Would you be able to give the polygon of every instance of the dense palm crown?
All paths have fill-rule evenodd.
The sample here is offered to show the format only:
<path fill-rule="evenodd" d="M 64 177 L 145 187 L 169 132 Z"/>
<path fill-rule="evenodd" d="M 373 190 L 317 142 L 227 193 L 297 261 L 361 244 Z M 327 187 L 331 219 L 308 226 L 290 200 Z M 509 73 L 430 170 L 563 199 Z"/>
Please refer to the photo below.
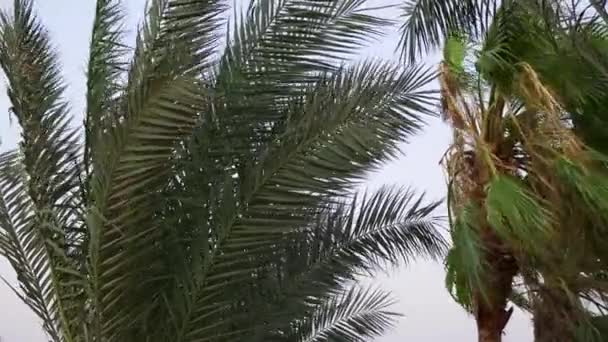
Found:
<path fill-rule="evenodd" d="M 422 89 L 433 76 L 419 67 L 401 68 L 379 60 L 344 67 L 348 55 L 377 35 L 387 22 L 362 9 L 362 0 L 255 0 L 242 15 L 239 9 L 223 49 L 218 49 L 227 8 L 223 0 L 151 0 L 131 57 L 122 39 L 122 14 L 118 0 L 97 1 L 89 58 L 84 136 L 71 123 L 57 59 L 46 32 L 28 0 L 15 0 L 13 10 L 0 16 L 0 64 L 7 79 L 11 110 L 22 131 L 19 147 L 0 156 L 0 250 L 17 272 L 19 284 L 14 290 L 40 318 L 52 341 L 358 341 L 382 333 L 393 321 L 390 296 L 379 290 L 348 287 L 356 277 L 420 254 L 437 257 L 445 246 L 434 228 L 436 203 L 425 205 L 422 199 L 403 189 L 389 188 L 349 199 L 345 198 L 366 175 L 398 152 L 398 144 L 421 128 L 418 113 L 424 113 L 432 97 Z"/>
<path fill-rule="evenodd" d="M 585 342 L 599 336 L 591 323 L 589 308 L 602 312 L 606 307 L 606 236 L 608 197 L 607 158 L 596 150 L 605 152 L 606 116 L 603 109 L 606 99 L 606 19 L 605 2 L 597 1 L 480 0 L 460 1 L 417 0 L 408 2 L 402 40 L 404 58 L 415 60 L 419 54 L 443 45 L 444 59 L 440 67 L 443 114 L 454 130 L 454 142 L 447 154 L 446 162 L 449 176 L 449 201 L 453 247 L 447 258 L 449 288 L 458 300 L 476 315 L 480 341 L 498 341 L 511 313 L 505 308 L 509 299 L 534 313 L 536 341 L 573 341 L 583 335 Z"/>

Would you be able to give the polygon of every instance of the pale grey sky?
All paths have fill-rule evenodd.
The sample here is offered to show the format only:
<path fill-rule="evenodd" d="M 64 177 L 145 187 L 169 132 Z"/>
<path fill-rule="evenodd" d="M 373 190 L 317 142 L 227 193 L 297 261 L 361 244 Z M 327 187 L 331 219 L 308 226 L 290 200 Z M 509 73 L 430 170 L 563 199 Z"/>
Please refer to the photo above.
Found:
<path fill-rule="evenodd" d="M 454 302 L 444 288 L 444 273 L 442 264 L 420 261 L 412 265 L 402 267 L 389 276 L 381 276 L 371 282 L 394 292 L 400 302 L 393 308 L 404 315 L 395 329 L 376 341 L 381 342 L 428 342 L 451 341 L 476 341 L 475 321 Z M 64 75 L 69 85 L 67 96 L 71 102 L 76 125 L 82 120 L 85 88 L 85 71 L 95 0 L 37 0 L 37 8 L 51 34 L 62 59 Z M 406 156 L 390 163 L 381 171 L 371 177 L 368 186 L 372 188 L 384 183 L 411 185 L 420 191 L 426 191 L 430 198 L 437 199 L 445 197 L 445 180 L 439 162 L 450 142 L 449 129 L 437 119 L 430 119 L 424 133 L 415 137 L 404 148 Z M 4 285 L 0 283 L 0 336 L 3 342 L 47 342 L 34 314 Z M 4 80 L 0 78 L 0 137 L 2 141 L 1 151 L 14 147 L 18 137 L 17 126 L 9 124 L 8 113 L 9 106 L 6 95 Z M 527 342 L 532 340 L 529 318 L 519 312 L 512 319 L 507 328 L 506 342 Z M 366 57 L 395 58 L 394 51 L 398 41 L 398 33 L 396 29 L 387 30 L 385 39 L 361 53 Z M 135 30 L 142 17 L 145 0 L 124 0 L 127 10 L 131 41 Z M 0 274 L 14 284 L 16 280 L 12 271 L 5 261 L 0 260 Z M 373 0 L 373 5 L 386 5 L 405 2 L 403 0 Z M 399 13 L 393 9 L 383 10 L 382 15 L 391 18 L 397 18 Z M 12 4 L 12 0 L 0 0 L 0 8 L 6 8 Z M 234 0 L 237 5 L 248 0 Z"/>

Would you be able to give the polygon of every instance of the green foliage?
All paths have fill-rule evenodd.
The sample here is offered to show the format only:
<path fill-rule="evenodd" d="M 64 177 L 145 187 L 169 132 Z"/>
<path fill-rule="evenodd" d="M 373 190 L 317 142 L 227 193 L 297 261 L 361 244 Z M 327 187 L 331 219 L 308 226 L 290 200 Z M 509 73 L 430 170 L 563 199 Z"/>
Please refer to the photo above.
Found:
<path fill-rule="evenodd" d="M 4 13 L 0 15 L 0 66 L 6 75 L 8 83 L 8 96 L 12 105 L 11 109 L 22 129 L 20 147 L 20 165 L 16 167 L 10 166 L 14 161 L 10 154 L 4 156 L 7 175 L 2 176 L 5 189 L 4 201 L 10 216 L 4 219 L 13 221 L 12 230 L 22 230 L 11 235 L 20 237 L 20 242 L 13 242 L 11 247 L 23 246 L 30 266 L 22 265 L 24 269 L 33 268 L 29 277 L 22 277 L 21 286 L 40 290 L 35 294 L 46 303 L 46 311 L 35 304 L 43 316 L 52 317 L 54 322 L 44 322 L 49 335 L 60 334 L 69 340 L 75 332 L 76 321 L 82 318 L 84 302 L 82 294 L 85 281 L 84 276 L 77 271 L 77 263 L 68 252 L 73 243 L 77 243 L 76 228 L 81 212 L 72 209 L 79 186 L 79 178 L 77 132 L 69 127 L 68 104 L 62 99 L 64 86 L 59 73 L 56 54 L 52 50 L 48 35 L 34 15 L 31 3 L 27 1 L 15 1 L 13 14 Z M 31 286 L 26 279 L 34 280 Z M 20 198 L 15 201 L 12 196 Z"/>
<path fill-rule="evenodd" d="M 89 59 L 83 145 L 77 130 L 72 129 L 63 84 L 50 40 L 28 0 L 15 0 L 13 13 L 0 15 L 0 65 L 7 78 L 12 110 L 23 132 L 19 149 L 0 155 L 0 251 L 18 273 L 19 288 L 13 289 L 41 319 L 51 341 L 208 341 L 251 340 L 319 341 L 330 340 L 359 341 L 378 336 L 393 324 L 397 316 L 387 308 L 393 301 L 383 291 L 352 288 L 349 284 L 360 275 L 373 274 L 420 255 L 436 259 L 444 253 L 446 243 L 435 228 L 440 220 L 432 215 L 439 203 L 429 203 L 403 189 L 384 188 L 374 193 L 351 198 L 352 191 L 371 172 L 399 153 L 399 145 L 420 129 L 435 95 L 425 89 L 434 76 L 427 68 L 372 61 L 348 65 L 344 62 L 360 47 L 379 36 L 388 23 L 364 8 L 364 0 L 254 1 L 245 13 L 238 13 L 224 49 L 218 47 L 228 4 L 224 1 L 150 0 L 131 58 L 122 39 L 123 11 L 119 0 L 97 1 Z"/>
<path fill-rule="evenodd" d="M 556 161 L 555 166 L 557 174 L 566 186 L 573 188 L 581 201 L 582 206 L 588 211 L 587 214 L 593 218 L 597 218 L 597 224 L 602 226 L 608 223 L 608 189 L 608 180 L 602 172 L 597 170 L 589 170 L 574 162 L 565 158 L 562 158 Z"/>
<path fill-rule="evenodd" d="M 463 1 L 453 0 L 407 0 L 403 8 L 404 23 L 401 28 L 402 36 L 400 43 L 403 58 L 412 61 L 416 60 L 421 54 L 430 52 L 440 46 L 446 39 L 454 34 L 463 34 L 473 37 L 483 36 L 483 34 L 488 27 L 498 4 L 496 0 L 467 0 Z"/>
<path fill-rule="evenodd" d="M 458 75 L 463 73 L 465 68 L 464 64 L 467 53 L 466 39 L 462 37 L 455 35 L 451 35 L 447 40 L 444 45 L 444 61 L 451 67 L 453 72 Z"/>
<path fill-rule="evenodd" d="M 266 269 L 272 274 L 279 274 L 278 278 L 265 276 L 262 301 L 267 304 L 267 315 L 259 315 L 253 324 L 264 321 L 267 327 L 275 328 L 261 330 L 252 341 L 267 341 L 290 331 L 294 317 L 307 321 L 301 312 L 325 303 L 337 294 L 342 295 L 344 285 L 357 281 L 357 277 L 374 274 L 403 262 L 409 263 L 415 256 L 425 256 L 436 260 L 444 254 L 445 244 L 440 234 L 430 229 L 440 218 L 430 216 L 438 204 L 423 205 L 423 198 L 403 189 L 389 187 L 346 201 L 330 201 L 317 218 L 294 235 L 289 236 L 281 254 L 285 258 L 279 263 L 270 263 Z"/>
<path fill-rule="evenodd" d="M 399 315 L 387 309 L 393 301 L 389 295 L 378 290 L 364 289 L 354 289 L 335 298 L 331 299 L 314 312 L 311 318 L 297 322 L 293 332 L 298 336 L 295 340 L 304 342 L 341 340 L 352 341 L 362 341 L 379 336 L 392 324 Z"/>
<path fill-rule="evenodd" d="M 483 251 L 479 234 L 480 210 L 479 205 L 472 202 L 465 205 L 460 214 L 455 219 L 451 227 L 452 246 L 446 258 L 446 287 L 454 299 L 466 309 L 473 313 L 473 299 L 472 294 L 476 291 L 480 291 L 483 293 L 488 290 L 484 285 L 483 280 L 483 276 L 488 270 L 484 264 Z"/>
<path fill-rule="evenodd" d="M 510 240 L 515 245 L 522 245 L 528 252 L 533 251 L 540 246 L 552 233 L 551 223 L 552 219 L 551 213 L 544 207 L 542 201 L 533 193 L 525 188 L 515 179 L 505 176 L 497 176 L 488 186 L 485 207 L 488 224 L 505 240 Z"/>
<path fill-rule="evenodd" d="M 597 316 L 589 317 L 589 321 L 588 324 L 581 325 L 577 330 L 576 339 L 577 342 L 596 342 L 604 341 L 606 337 L 604 336 L 608 336 L 608 322 L 605 315 L 599 315 Z"/>
<path fill-rule="evenodd" d="M 409 1 L 405 8 L 405 23 L 402 27 L 402 56 L 410 60 L 444 45 L 442 100 L 444 115 L 454 127 L 454 144 L 447 153 L 451 198 L 453 247 L 447 259 L 448 272 L 447 287 L 467 309 L 485 294 L 502 296 L 498 304 L 503 307 L 515 279 L 522 281 L 516 302 L 533 313 L 540 340 L 551 339 L 554 332 L 566 341 L 574 326 L 587 326 L 586 304 L 605 310 L 605 233 L 607 209 L 605 159 L 601 154 L 606 152 L 605 108 L 606 104 L 606 27 L 608 17 L 602 2 L 534 1 L 460 1 Z M 468 274 L 474 274 L 482 250 L 489 260 L 507 260 L 507 270 L 497 266 L 483 270 L 481 285 L 488 279 L 504 279 L 507 291 L 471 286 Z M 480 202 L 482 215 L 469 227 L 461 222 L 469 202 Z M 459 78 L 464 68 L 472 82 L 460 82 Z M 472 54 L 475 58 L 474 71 L 465 63 Z M 463 60 L 460 46 L 470 47 Z M 467 41 L 459 45 L 458 36 L 465 36 Z M 463 68 L 458 61 L 466 60 Z M 475 228 L 487 226 L 490 230 Z"/>

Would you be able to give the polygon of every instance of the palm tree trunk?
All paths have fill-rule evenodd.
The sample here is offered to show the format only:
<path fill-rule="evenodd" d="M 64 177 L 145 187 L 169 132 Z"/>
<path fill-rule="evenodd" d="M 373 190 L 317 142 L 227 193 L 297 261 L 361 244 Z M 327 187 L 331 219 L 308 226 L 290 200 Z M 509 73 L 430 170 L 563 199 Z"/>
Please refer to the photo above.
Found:
<path fill-rule="evenodd" d="M 513 308 L 507 309 L 507 303 L 512 291 L 512 284 L 513 278 L 517 272 L 517 265 L 512 255 L 504 249 L 498 236 L 488 227 L 482 233 L 483 242 L 486 249 L 486 261 L 488 269 L 487 280 L 487 287 L 484 292 L 478 291 L 475 295 L 476 310 L 475 314 L 477 323 L 479 342 L 501 342 L 503 331 L 510 318 Z"/>
<path fill-rule="evenodd" d="M 502 342 L 502 333 L 512 313 L 512 308 L 506 311 L 506 299 L 502 301 L 497 301 L 493 304 L 489 303 L 478 305 L 476 315 L 478 334 L 478 342 Z"/>
<path fill-rule="evenodd" d="M 479 227 L 482 227 L 480 232 L 481 244 L 484 251 L 484 262 L 486 266 L 485 287 L 474 293 L 475 314 L 478 332 L 478 342 L 501 342 L 503 331 L 511 316 L 512 309 L 506 309 L 507 303 L 512 291 L 512 281 L 518 270 L 518 266 L 511 252 L 506 248 L 504 243 L 487 221 L 484 207 L 482 204 Z M 477 186 L 472 195 L 482 203 L 487 199 L 486 187 L 490 179 L 488 171 L 481 160 L 478 160 L 475 174 Z M 500 102 L 497 106 L 501 111 L 504 103 Z"/>
<path fill-rule="evenodd" d="M 575 335 L 575 330 L 580 318 L 575 308 L 570 301 L 566 292 L 557 287 L 539 289 L 537 301 L 533 312 L 534 332 L 534 342 L 573 342 L 576 340 Z"/>

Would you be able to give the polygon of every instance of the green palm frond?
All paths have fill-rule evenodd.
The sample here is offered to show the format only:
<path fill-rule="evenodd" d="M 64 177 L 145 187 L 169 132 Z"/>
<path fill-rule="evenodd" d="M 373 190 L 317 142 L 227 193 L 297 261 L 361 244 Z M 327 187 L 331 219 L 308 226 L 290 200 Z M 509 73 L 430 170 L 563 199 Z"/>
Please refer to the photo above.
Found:
<path fill-rule="evenodd" d="M 402 58 L 410 61 L 414 61 L 426 53 L 432 52 L 445 43 L 447 38 L 454 35 L 463 35 L 472 41 L 479 42 L 499 33 L 496 29 L 497 22 L 504 26 L 519 22 L 522 17 L 529 19 L 533 17 L 536 22 L 544 24 L 545 28 L 556 23 L 560 12 L 561 1 L 546 1 L 524 0 L 519 1 L 475 0 L 456 1 L 452 0 L 408 0 L 403 7 L 403 23 L 401 27 L 401 39 L 400 44 Z M 521 34 L 528 34 L 528 31 L 517 31 Z"/>
<path fill-rule="evenodd" d="M 255 319 L 248 321 L 259 334 L 251 341 L 264 341 L 290 330 L 298 313 L 320 305 L 326 301 L 328 295 L 342 291 L 345 284 L 363 276 L 372 276 L 381 271 L 386 271 L 392 266 L 409 262 L 415 256 L 427 256 L 433 259 L 441 258 L 447 246 L 436 227 L 441 219 L 432 215 L 438 203 L 423 204 L 423 196 L 416 196 L 411 192 L 403 189 L 386 187 L 370 194 L 358 196 L 347 202 L 331 203 L 313 221 L 293 234 L 288 235 L 284 248 L 278 250 L 270 263 L 263 267 L 268 273 L 264 282 L 253 293 L 270 293 L 252 304 L 263 308 Z"/>
<path fill-rule="evenodd" d="M 57 325 L 58 317 L 57 307 L 53 303 L 54 290 L 49 282 L 48 261 L 43 254 L 45 249 L 40 248 L 44 243 L 33 225 L 32 206 L 31 198 L 27 194 L 27 190 L 19 154 L 15 152 L 1 154 L 0 164 L 0 254 L 5 257 L 16 272 L 21 292 L 14 288 L 15 293 L 32 309 L 43 323 L 43 327 L 53 342 L 61 341 Z"/>
<path fill-rule="evenodd" d="M 542 253 L 541 248 L 543 241 L 547 241 L 552 232 L 552 222 L 555 218 L 543 202 L 537 195 L 525 188 L 518 180 L 504 176 L 498 176 L 488 186 L 487 202 L 485 203 L 488 223 L 505 240 L 516 239 L 515 245 L 525 245 L 528 253 L 535 251 Z"/>
<path fill-rule="evenodd" d="M 260 152 L 260 148 L 271 141 L 272 137 L 285 123 L 285 114 L 293 96 L 301 96 L 320 79 L 320 74 L 337 72 L 345 60 L 356 52 L 358 47 L 379 36 L 381 28 L 387 25 L 387 21 L 369 14 L 361 0 L 284 1 L 254 0 L 246 14 L 238 17 L 213 77 L 216 89 L 223 98 L 215 105 L 218 134 L 222 134 L 217 140 L 222 142 L 220 146 L 211 146 L 215 150 L 220 150 L 222 154 L 231 151 L 243 158 L 256 158 L 247 154 Z"/>
<path fill-rule="evenodd" d="M 303 342 L 332 341 L 363 341 L 380 336 L 394 325 L 399 314 L 390 311 L 389 307 L 395 303 L 388 293 L 379 290 L 367 289 L 360 289 L 355 287 L 332 298 L 315 310 L 310 317 L 304 318 L 295 324 L 293 335 L 285 338 L 286 341 Z"/>
<path fill-rule="evenodd" d="M 435 228 L 440 219 L 432 215 L 439 203 L 425 204 L 423 198 L 402 189 L 385 188 L 368 196 L 344 199 L 369 173 L 399 154 L 399 145 L 422 128 L 422 114 L 430 114 L 436 93 L 425 90 L 435 75 L 426 68 L 375 61 L 344 66 L 355 51 L 377 37 L 390 22 L 370 14 L 363 0 L 255 0 L 245 14 L 238 14 L 224 51 L 216 49 L 227 3 L 221 0 L 150 0 L 130 62 L 123 41 L 123 14 L 120 0 L 100 0 L 96 3 L 88 68 L 84 147 L 71 125 L 55 54 L 45 30 L 34 13 L 31 0 L 14 0 L 14 13 L 0 16 L 0 65 L 7 78 L 12 109 L 23 131 L 19 150 L 0 156 L 0 251 L 18 273 L 19 288 L 13 289 L 38 315 L 53 342 L 109 341 L 227 341 L 287 337 L 303 340 L 372 338 L 387 329 L 395 316 L 386 308 L 390 301 L 384 293 L 373 290 L 344 290 L 344 286 L 361 274 L 371 274 L 419 255 L 436 259 L 445 252 L 445 242 Z"/>
<path fill-rule="evenodd" d="M 575 190 L 584 206 L 589 210 L 590 217 L 597 218 L 599 226 L 608 222 L 608 216 L 605 215 L 608 213 L 608 180 L 602 173 L 595 170 L 586 168 L 572 161 L 565 158 L 561 158 L 555 162 L 556 173 L 564 183 L 564 185 L 571 187 Z"/>
<path fill-rule="evenodd" d="M 96 227 L 90 240 L 91 266 L 94 294 L 103 310 L 96 319 L 101 321 L 103 332 L 109 336 L 122 333 L 115 326 L 128 326 L 127 322 L 136 321 L 142 313 L 129 297 L 142 293 L 146 285 L 133 281 L 153 267 L 149 260 L 158 253 L 153 242 L 161 233 L 153 216 L 153 209 L 159 207 L 152 194 L 163 188 L 169 180 L 171 169 L 170 161 L 176 143 L 190 134 L 201 113 L 207 109 L 208 97 L 198 76 L 201 69 L 210 65 L 211 51 L 224 7 L 221 1 L 208 1 L 203 4 L 179 1 L 153 1 L 150 6 L 148 18 L 140 35 L 123 97 L 126 103 L 118 109 L 123 111 L 114 121 L 103 144 L 96 152 L 103 156 L 102 166 L 94 170 L 92 184 L 92 200 L 95 206 L 89 213 L 89 224 Z M 196 39 L 190 40 L 192 33 L 197 33 Z"/>
<path fill-rule="evenodd" d="M 595 315 L 590 317 L 589 316 L 589 321 L 585 324 L 578 327 L 576 333 L 576 342 L 597 342 L 604 341 L 608 335 L 608 325 L 607 319 L 605 315 Z"/>
<path fill-rule="evenodd" d="M 233 28 L 233 41 L 228 43 L 223 59 L 222 71 L 236 70 L 243 77 L 259 81 L 261 76 L 272 77 L 290 77 L 292 82 L 301 81 L 307 72 L 336 71 L 336 61 L 353 55 L 359 47 L 365 46 L 369 41 L 382 35 L 381 27 L 387 26 L 390 22 L 372 15 L 365 9 L 363 0 L 344 0 L 300 1 L 282 0 L 278 1 L 258 0 L 251 3 L 245 18 L 241 18 Z M 292 72 L 285 73 L 286 69 Z"/>
<path fill-rule="evenodd" d="M 402 37 L 400 43 L 403 58 L 410 61 L 415 61 L 421 54 L 429 52 L 437 48 L 444 42 L 446 38 L 454 34 L 462 34 L 472 37 L 482 36 L 490 25 L 499 4 L 497 0 L 468 0 L 464 1 L 444 0 L 407 0 L 403 8 L 404 23 L 401 27 Z"/>
<path fill-rule="evenodd" d="M 285 234 L 303 225 L 323 205 L 325 197 L 345 193 L 352 183 L 376 167 L 378 161 L 395 155 L 397 142 L 406 138 L 418 129 L 418 120 L 411 112 L 413 108 L 423 108 L 429 94 L 418 91 L 419 87 L 432 79 L 423 69 L 415 68 L 401 71 L 383 63 L 367 63 L 320 79 L 317 85 L 309 87 L 308 93 L 293 102 L 285 115 L 290 119 L 285 131 L 263 149 L 256 164 L 241 165 L 238 159 L 224 166 L 234 171 L 234 175 L 221 173 L 223 178 L 217 180 L 218 194 L 223 204 L 219 211 L 213 212 L 209 236 L 211 247 L 202 258 L 202 272 L 195 273 L 201 282 L 183 311 L 192 310 L 189 317 L 185 317 L 187 326 L 196 321 L 196 317 L 206 317 L 206 312 L 217 304 L 218 292 L 228 285 L 238 287 L 239 281 L 248 281 L 251 266 L 247 261 L 240 268 L 233 260 L 247 260 L 250 256 L 270 253 Z M 196 339 L 195 330 L 186 335 L 190 339 Z M 192 280 L 184 280 L 187 285 Z M 215 205 L 208 203 L 210 209 Z"/>
<path fill-rule="evenodd" d="M 28 197 L 23 203 L 26 207 L 7 207 L 8 212 L 13 212 L 23 220 L 20 227 L 12 228 L 25 231 L 14 234 L 27 234 L 28 241 L 12 241 L 16 245 L 23 242 L 25 251 L 35 264 L 36 277 L 44 274 L 45 278 L 42 295 L 57 321 L 58 329 L 66 339 L 70 339 L 79 327 L 84 305 L 84 279 L 77 269 L 77 263 L 70 255 L 79 240 L 76 231 L 80 222 L 81 212 L 77 200 L 80 183 L 79 172 L 77 132 L 69 127 L 68 105 L 63 99 L 64 84 L 61 79 L 56 55 L 49 41 L 48 35 L 34 14 L 31 1 L 16 0 L 12 15 L 5 13 L 0 14 L 0 65 L 8 80 L 8 94 L 12 107 L 12 111 L 22 129 L 20 148 L 21 160 L 21 183 L 12 183 L 14 188 L 5 188 L 6 192 L 19 191 L 18 195 Z"/>
<path fill-rule="evenodd" d="M 352 203 L 340 203 L 329 208 L 327 214 L 321 216 L 321 221 L 312 227 L 310 241 L 316 245 L 321 258 L 331 258 L 330 262 L 338 268 L 344 265 L 350 265 L 371 276 L 379 269 L 385 269 L 389 265 L 395 266 L 401 263 L 409 263 L 414 256 L 427 256 L 433 259 L 440 258 L 445 253 L 446 244 L 440 234 L 434 227 L 441 222 L 441 218 L 431 215 L 440 204 L 439 202 L 424 204 L 424 196 L 415 196 L 410 190 L 398 188 L 384 187 L 375 192 L 353 197 Z M 350 276 L 328 265 L 326 272 L 346 279 Z"/>
<path fill-rule="evenodd" d="M 3 13 L 0 19 L 1 45 L 0 54 L 0 65 L 8 80 L 8 95 L 12 105 L 11 110 L 23 130 L 20 151 L 24 155 L 25 171 L 28 175 L 28 192 L 36 206 L 61 211 L 58 216 L 65 216 L 64 196 L 78 190 L 79 182 L 77 131 L 69 127 L 68 105 L 62 98 L 65 86 L 61 79 L 55 53 L 48 39 L 48 34 L 35 16 L 30 1 L 16 1 L 13 16 Z"/>
<path fill-rule="evenodd" d="M 473 203 L 469 203 L 463 206 L 462 210 L 454 220 L 451 228 L 452 246 L 446 258 L 446 287 L 454 299 L 466 309 L 472 313 L 474 308 L 473 295 L 474 291 L 481 291 L 482 294 L 487 290 L 484 285 L 483 276 L 487 270 L 484 264 L 483 248 L 479 234 L 480 227 L 478 227 L 481 213 L 479 206 Z"/>
<path fill-rule="evenodd" d="M 116 99 L 123 86 L 120 79 L 126 68 L 126 47 L 123 42 L 123 11 L 120 0 L 102 0 L 97 1 L 90 47 L 90 54 L 88 63 L 87 82 L 87 113 L 85 119 L 86 136 L 85 153 L 86 173 L 90 172 L 91 164 L 95 157 L 90 154 L 97 149 L 93 146 L 107 132 L 113 119 L 106 116 L 115 115 L 118 108 L 114 108 Z"/>

